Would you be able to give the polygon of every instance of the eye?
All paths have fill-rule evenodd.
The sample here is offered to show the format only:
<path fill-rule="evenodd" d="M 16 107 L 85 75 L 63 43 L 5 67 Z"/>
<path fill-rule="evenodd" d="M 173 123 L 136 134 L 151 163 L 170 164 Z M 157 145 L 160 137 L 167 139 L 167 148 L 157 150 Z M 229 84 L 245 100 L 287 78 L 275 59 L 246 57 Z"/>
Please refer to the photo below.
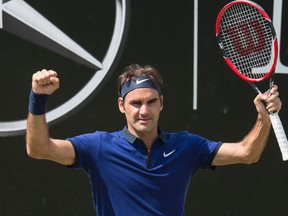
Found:
<path fill-rule="evenodd" d="M 156 99 L 152 99 L 154 100 L 151 100 L 147 103 L 150 105 L 156 104 L 158 100 Z"/>
<path fill-rule="evenodd" d="M 131 101 L 130 104 L 135 107 L 137 107 L 141 106 L 141 102 L 139 101 Z"/>

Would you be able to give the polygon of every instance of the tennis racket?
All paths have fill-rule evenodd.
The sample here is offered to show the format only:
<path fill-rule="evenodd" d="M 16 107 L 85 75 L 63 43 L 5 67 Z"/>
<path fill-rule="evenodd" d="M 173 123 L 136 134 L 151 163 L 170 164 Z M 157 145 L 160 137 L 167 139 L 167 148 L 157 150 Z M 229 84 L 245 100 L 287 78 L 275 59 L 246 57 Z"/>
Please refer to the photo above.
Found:
<path fill-rule="evenodd" d="M 224 6 L 219 13 L 216 22 L 216 37 L 224 59 L 230 68 L 241 78 L 249 83 L 257 93 L 261 93 L 255 83 L 269 79 L 270 89 L 274 84 L 273 78 L 278 56 L 278 44 L 276 34 L 271 20 L 266 12 L 257 4 L 251 1 L 245 0 L 235 0 Z M 277 112 L 273 113 L 270 113 L 271 122 L 281 151 L 283 160 L 288 160 L 288 141 L 280 119 Z"/>

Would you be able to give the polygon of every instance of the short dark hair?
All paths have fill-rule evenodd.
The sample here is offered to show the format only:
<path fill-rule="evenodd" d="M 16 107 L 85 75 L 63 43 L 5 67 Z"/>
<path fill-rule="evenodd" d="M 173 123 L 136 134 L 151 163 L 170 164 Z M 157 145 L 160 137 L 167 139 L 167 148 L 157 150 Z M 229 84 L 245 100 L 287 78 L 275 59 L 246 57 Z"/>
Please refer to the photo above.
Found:
<path fill-rule="evenodd" d="M 130 80 L 136 77 L 147 77 L 157 86 L 163 87 L 163 80 L 157 68 L 154 67 L 150 65 L 146 65 L 142 66 L 138 64 L 133 64 L 124 68 L 123 72 L 122 73 L 118 78 L 118 95 L 121 96 L 121 88 L 124 83 L 126 83 L 130 82 Z"/>

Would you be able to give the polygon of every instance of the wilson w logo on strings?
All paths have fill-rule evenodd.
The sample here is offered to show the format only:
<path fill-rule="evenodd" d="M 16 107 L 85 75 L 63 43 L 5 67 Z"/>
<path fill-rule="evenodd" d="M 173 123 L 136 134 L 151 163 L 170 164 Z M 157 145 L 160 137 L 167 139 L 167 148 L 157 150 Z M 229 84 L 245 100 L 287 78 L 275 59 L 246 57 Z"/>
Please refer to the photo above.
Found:
<path fill-rule="evenodd" d="M 260 23 L 256 20 L 252 20 L 249 24 L 246 23 L 240 24 L 232 28 L 226 29 L 225 33 L 227 33 L 230 37 L 232 41 L 232 45 L 236 50 L 237 53 L 241 56 L 246 56 L 251 54 L 254 52 L 260 52 L 265 49 L 265 35 Z"/>
<path fill-rule="evenodd" d="M 252 68 L 248 73 L 256 74 L 263 73 L 263 71 L 269 71 L 273 63 L 274 56 L 273 49 L 273 35 L 269 26 L 269 22 L 264 19 L 260 20 L 252 20 L 248 22 L 239 22 L 231 27 L 232 26 L 227 25 L 223 33 L 227 39 L 224 45 L 226 47 L 231 47 L 227 50 L 233 49 L 233 52 L 226 52 L 225 55 L 234 62 L 236 67 L 239 65 L 244 65 L 245 68 Z M 254 55 L 256 55 L 261 58 L 253 58 L 255 59 L 252 63 L 250 57 Z"/>

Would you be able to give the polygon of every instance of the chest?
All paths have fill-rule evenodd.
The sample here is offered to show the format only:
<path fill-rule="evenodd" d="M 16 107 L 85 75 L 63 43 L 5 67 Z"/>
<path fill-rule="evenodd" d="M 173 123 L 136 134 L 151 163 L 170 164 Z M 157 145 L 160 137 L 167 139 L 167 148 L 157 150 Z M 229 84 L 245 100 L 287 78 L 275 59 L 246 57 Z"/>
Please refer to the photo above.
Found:
<path fill-rule="evenodd" d="M 183 154 L 186 154 L 185 150 L 173 145 L 155 145 L 152 147 L 150 152 L 144 147 L 129 146 L 120 146 L 103 150 L 100 154 L 97 163 L 97 168 L 101 177 L 106 182 L 134 187 L 133 186 L 146 184 L 161 185 L 162 188 L 165 187 L 169 188 L 173 184 L 183 184 L 188 181 L 195 170 L 188 157 Z"/>

